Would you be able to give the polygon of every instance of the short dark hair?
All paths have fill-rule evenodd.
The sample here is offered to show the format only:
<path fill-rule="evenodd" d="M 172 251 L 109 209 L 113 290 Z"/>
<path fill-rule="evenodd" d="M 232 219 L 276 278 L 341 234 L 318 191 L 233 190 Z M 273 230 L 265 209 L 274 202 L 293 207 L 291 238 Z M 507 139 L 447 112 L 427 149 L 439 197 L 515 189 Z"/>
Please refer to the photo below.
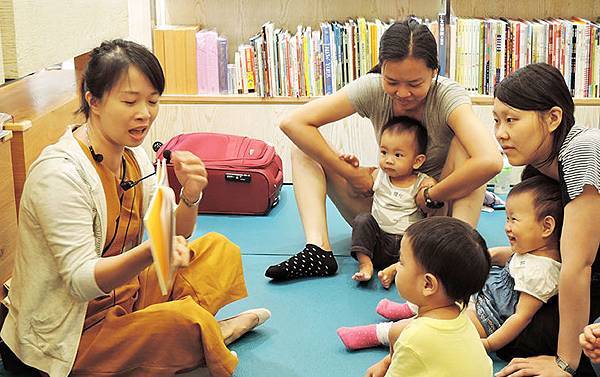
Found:
<path fill-rule="evenodd" d="M 542 163 L 547 164 L 557 157 L 561 147 L 569 131 L 575 123 L 574 113 L 575 105 L 569 89 L 566 85 L 564 78 L 559 70 L 553 66 L 546 63 L 535 63 L 523 67 L 501 81 L 495 89 L 494 96 L 507 105 L 516 109 L 541 113 L 545 112 L 556 106 L 562 108 L 562 121 L 554 132 L 554 137 L 550 154 Z"/>
<path fill-rule="evenodd" d="M 160 64 L 157 58 L 145 47 L 134 42 L 119 39 L 108 41 L 104 41 L 100 46 L 93 49 L 90 54 L 90 58 L 85 71 L 82 77 L 80 89 L 80 107 L 77 112 L 83 113 L 87 120 L 89 117 L 90 109 L 85 97 L 87 90 L 96 98 L 101 99 L 105 93 L 109 92 L 128 69 L 132 65 L 139 69 L 148 79 L 155 89 L 162 95 L 165 84 L 165 78 Z"/>
<path fill-rule="evenodd" d="M 513 187 L 509 193 L 507 198 L 524 193 L 531 193 L 536 219 L 539 221 L 543 220 L 546 216 L 550 216 L 554 218 L 556 224 L 553 234 L 553 238 L 558 242 L 562 229 L 564 211 L 559 183 L 548 177 L 543 175 L 536 175 L 522 181 Z"/>
<path fill-rule="evenodd" d="M 468 303 L 471 295 L 475 294 L 483 288 L 491 267 L 491 260 L 486 243 L 482 236 L 466 222 L 454 218 L 441 216 L 435 216 L 418 221 L 407 228 L 405 235 L 410 243 L 416 260 L 426 272 L 430 273 L 440 280 L 449 298 L 456 302 L 462 303 L 464 308 Z"/>
<path fill-rule="evenodd" d="M 428 138 L 427 131 L 421 122 L 413 118 L 405 116 L 396 116 L 398 117 L 393 117 L 382 127 L 380 136 L 387 131 L 395 133 L 398 133 L 406 131 L 414 133 L 417 152 L 417 154 L 425 154 L 427 146 Z"/>
<path fill-rule="evenodd" d="M 423 60 L 428 68 L 433 69 L 438 69 L 439 67 L 437 44 L 435 38 L 427 26 L 421 23 L 415 17 L 409 17 L 404 20 L 393 23 L 383 34 L 380 40 L 379 55 L 379 59 L 378 63 L 370 72 L 381 73 L 381 68 L 384 62 L 389 61 L 399 61 L 411 56 Z"/>

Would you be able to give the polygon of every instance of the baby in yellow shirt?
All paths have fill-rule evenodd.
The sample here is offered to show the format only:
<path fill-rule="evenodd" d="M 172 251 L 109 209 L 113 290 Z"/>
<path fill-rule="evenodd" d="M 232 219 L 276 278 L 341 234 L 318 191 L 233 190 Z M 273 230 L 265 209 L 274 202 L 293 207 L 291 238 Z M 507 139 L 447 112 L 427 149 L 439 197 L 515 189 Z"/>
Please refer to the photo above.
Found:
<path fill-rule="evenodd" d="M 450 217 L 433 217 L 419 221 L 408 228 L 401 242 L 400 260 L 397 266 L 396 286 L 400 296 L 420 307 L 417 315 L 414 319 L 395 322 L 390 331 L 391 354 L 367 370 L 367 377 L 394 376 L 479 377 L 492 376 L 492 362 L 486 352 L 475 327 L 464 311 L 471 295 L 478 292 L 483 286 L 492 265 L 486 244 L 480 234 L 466 223 Z"/>

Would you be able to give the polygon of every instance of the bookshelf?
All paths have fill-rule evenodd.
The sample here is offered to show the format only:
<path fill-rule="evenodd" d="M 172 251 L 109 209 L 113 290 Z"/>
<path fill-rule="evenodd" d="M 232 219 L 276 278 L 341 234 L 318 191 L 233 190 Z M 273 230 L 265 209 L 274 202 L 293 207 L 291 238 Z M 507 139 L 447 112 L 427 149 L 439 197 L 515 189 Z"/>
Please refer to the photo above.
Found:
<path fill-rule="evenodd" d="M 435 20 L 445 4 L 444 0 L 375 0 L 371 1 L 321 0 L 309 0 L 301 2 L 291 2 L 283 0 L 270 0 L 267 7 L 262 0 L 237 0 L 225 3 L 214 0 L 165 0 L 166 22 L 172 24 L 199 25 L 204 28 L 213 28 L 228 38 L 229 62 L 233 62 L 233 53 L 238 45 L 248 42 L 248 38 L 257 33 L 265 22 L 273 21 L 276 27 L 293 31 L 300 25 L 318 28 L 323 21 L 363 17 L 368 20 L 393 18 L 400 19 L 412 14 Z M 291 166 L 290 159 L 291 143 L 278 128 L 278 124 L 289 112 L 312 99 L 308 97 L 260 97 L 255 94 L 239 95 L 163 95 L 161 110 L 145 146 L 152 156 L 150 145 L 155 140 L 165 141 L 178 133 L 205 131 L 222 132 L 257 137 L 274 144 L 284 163 L 284 182 L 291 182 Z M 577 16 L 592 20 L 600 18 L 600 0 L 551 0 L 542 2 L 531 0 L 510 0 L 494 3 L 471 0 L 452 0 L 452 14 L 462 18 L 479 17 L 504 17 L 517 19 L 566 18 Z M 320 128 L 323 135 L 338 150 L 358 155 L 362 163 L 374 165 L 376 161 L 373 152 L 377 148 L 370 122 L 355 114 L 348 118 Z M 600 98 L 575 98 L 577 123 L 592 127 L 600 127 Z M 483 95 L 473 95 L 472 100 L 475 112 L 492 133 L 493 127 L 492 109 L 493 97 Z"/>
<path fill-rule="evenodd" d="M 161 104 L 167 104 L 171 105 L 178 104 L 261 104 L 267 105 L 270 104 L 303 104 L 320 97 L 260 97 L 255 94 L 241 94 L 239 95 L 163 95 L 161 98 Z M 600 98 L 574 98 L 575 106 L 600 106 Z M 493 105 L 493 97 L 482 95 L 471 95 L 473 105 Z"/>

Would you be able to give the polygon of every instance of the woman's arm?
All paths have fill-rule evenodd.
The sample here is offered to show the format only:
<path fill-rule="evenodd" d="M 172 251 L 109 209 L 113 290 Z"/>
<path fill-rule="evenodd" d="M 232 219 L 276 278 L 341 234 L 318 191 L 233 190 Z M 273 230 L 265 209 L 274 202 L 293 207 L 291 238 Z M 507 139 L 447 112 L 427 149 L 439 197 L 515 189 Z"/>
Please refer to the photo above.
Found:
<path fill-rule="evenodd" d="M 595 187 L 589 185 L 585 185 L 581 194 L 570 202 L 565 208 L 562 234 L 561 239 L 561 255 L 562 263 L 559 282 L 559 301 L 560 325 L 558 347 L 558 355 L 572 367 L 576 368 L 579 364 L 581 352 L 578 341 L 579 334 L 588 323 L 590 310 L 590 295 L 591 267 L 595 259 L 600 242 L 600 230 L 598 224 L 598 213 L 600 213 L 600 195 Z"/>
<path fill-rule="evenodd" d="M 171 153 L 171 162 L 173 163 L 175 172 L 178 180 L 182 186 L 182 193 L 183 199 L 180 195 L 180 200 L 176 212 L 176 234 L 186 238 L 190 237 L 196 224 L 198 213 L 198 206 L 196 203 L 200 200 L 203 190 L 208 184 L 207 172 L 203 162 L 195 155 L 188 151 L 177 151 Z"/>
<path fill-rule="evenodd" d="M 98 285 L 103 291 L 107 293 L 116 288 L 121 286 L 126 283 L 141 272 L 153 262 L 149 241 L 146 241 L 122 254 L 110 257 L 100 258 L 96 264 L 95 269 L 95 278 Z M 173 257 L 172 262 L 175 267 L 184 267 L 189 264 L 190 254 L 185 238 L 178 236 L 174 239 L 173 250 Z"/>
<path fill-rule="evenodd" d="M 497 145 L 494 141 L 492 135 L 474 113 L 470 104 L 462 104 L 452 111 L 448 118 L 448 124 L 470 157 L 460 166 L 456 166 L 454 171 L 429 190 L 430 197 L 434 200 L 445 201 L 457 199 L 465 196 L 484 184 L 501 171 L 502 167 L 502 159 Z"/>
<path fill-rule="evenodd" d="M 372 178 L 370 174 L 370 169 L 354 167 L 342 160 L 329 146 L 318 130 L 321 126 L 347 117 L 356 112 L 346 93 L 342 90 L 331 95 L 311 101 L 290 113 L 280 124 L 281 129 L 297 147 L 328 170 L 334 171 L 347 179 L 356 192 L 369 192 L 372 186 Z"/>
<path fill-rule="evenodd" d="M 110 257 L 99 258 L 97 262 L 94 270 L 96 282 L 101 290 L 107 293 L 127 282 L 139 273 L 153 262 L 149 241 L 146 241 L 122 254 Z"/>
<path fill-rule="evenodd" d="M 515 313 L 509 317 L 507 319 L 493 334 L 482 340 L 487 351 L 495 351 L 503 347 L 517 337 L 526 327 L 531 321 L 536 312 L 540 309 L 544 302 L 526 293 L 522 292 L 520 294 Z"/>

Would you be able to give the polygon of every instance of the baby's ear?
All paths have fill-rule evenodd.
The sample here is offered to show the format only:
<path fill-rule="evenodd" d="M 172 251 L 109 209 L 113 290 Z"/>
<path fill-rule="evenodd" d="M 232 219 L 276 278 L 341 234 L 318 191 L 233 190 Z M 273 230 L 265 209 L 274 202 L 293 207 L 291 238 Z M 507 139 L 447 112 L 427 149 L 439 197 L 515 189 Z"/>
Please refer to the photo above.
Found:
<path fill-rule="evenodd" d="M 548 215 L 543 218 L 542 223 L 543 228 L 542 235 L 543 238 L 548 238 L 552 236 L 556 228 L 556 221 L 553 217 Z"/>
<path fill-rule="evenodd" d="M 413 164 L 413 169 L 418 169 L 422 166 L 426 159 L 426 157 L 424 154 L 420 154 L 416 156 L 414 161 Z"/>
<path fill-rule="evenodd" d="M 440 288 L 440 284 L 438 280 L 434 275 L 430 273 L 427 273 L 423 275 L 423 281 L 422 294 L 425 296 L 430 296 L 435 294 Z"/>

